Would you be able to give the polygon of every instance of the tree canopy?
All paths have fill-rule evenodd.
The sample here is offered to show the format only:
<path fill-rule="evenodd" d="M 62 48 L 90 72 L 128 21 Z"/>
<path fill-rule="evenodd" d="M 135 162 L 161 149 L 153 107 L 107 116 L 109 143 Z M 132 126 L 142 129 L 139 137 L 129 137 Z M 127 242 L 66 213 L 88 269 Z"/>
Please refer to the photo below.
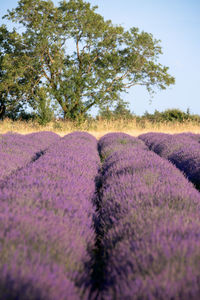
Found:
<path fill-rule="evenodd" d="M 160 41 L 153 38 L 152 34 L 142 31 L 135 27 L 125 30 L 122 26 L 114 25 L 110 20 L 105 21 L 103 17 L 96 12 L 97 7 L 91 7 L 90 3 L 78 0 L 61 1 L 57 7 L 51 0 L 20 0 L 17 7 L 8 12 L 4 17 L 13 22 L 21 25 L 21 33 L 15 29 L 10 33 L 4 24 L 0 28 L 0 116 L 1 118 L 10 107 L 18 109 L 28 105 L 38 112 L 38 108 L 46 108 L 50 105 L 57 104 L 60 108 L 65 118 L 73 119 L 82 118 L 92 106 L 103 107 L 121 101 L 120 93 L 135 85 L 141 85 L 146 87 L 150 94 L 158 89 L 166 89 L 169 85 L 174 84 L 175 80 L 168 72 L 168 67 L 162 65 L 157 61 L 162 53 Z"/>

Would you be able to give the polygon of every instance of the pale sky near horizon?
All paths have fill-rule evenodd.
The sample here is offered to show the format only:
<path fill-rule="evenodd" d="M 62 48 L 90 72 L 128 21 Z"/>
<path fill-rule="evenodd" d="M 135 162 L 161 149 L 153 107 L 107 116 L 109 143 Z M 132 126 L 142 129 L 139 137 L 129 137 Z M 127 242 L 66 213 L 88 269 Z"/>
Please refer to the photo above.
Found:
<path fill-rule="evenodd" d="M 121 25 L 127 29 L 131 27 L 138 27 L 139 29 L 153 34 L 154 38 L 161 40 L 161 45 L 163 53 L 160 57 L 159 62 L 169 67 L 169 73 L 175 77 L 176 81 L 175 85 L 169 87 L 164 91 L 158 91 L 150 103 L 150 98 L 144 87 L 133 87 L 129 89 L 127 94 L 122 95 L 123 99 L 130 103 L 130 110 L 136 114 L 141 115 L 146 111 L 152 113 L 156 110 L 161 111 L 171 108 L 178 108 L 185 111 L 189 108 L 192 113 L 200 115 L 200 57 L 200 0 L 149 0 L 125 0 L 121 1 L 117 0 L 87 0 L 92 6 L 98 5 L 96 12 L 101 14 L 106 20 L 110 19 L 115 25 Z M 1 19 L 8 9 L 16 8 L 18 0 L 0 0 L 0 24 L 8 24 L 6 20 Z M 95 114 L 97 110 L 93 109 L 91 113 Z M 56 4 L 60 1 L 52 0 Z"/>

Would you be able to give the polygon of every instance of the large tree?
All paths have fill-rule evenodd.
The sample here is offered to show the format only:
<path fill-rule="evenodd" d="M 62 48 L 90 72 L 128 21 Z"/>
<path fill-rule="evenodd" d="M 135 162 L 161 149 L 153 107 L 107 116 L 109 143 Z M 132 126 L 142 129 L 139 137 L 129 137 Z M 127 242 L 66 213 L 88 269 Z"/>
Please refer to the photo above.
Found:
<path fill-rule="evenodd" d="M 4 117 L 7 114 L 11 115 L 23 108 L 23 99 L 22 94 L 24 82 L 23 61 L 19 58 L 24 55 L 22 55 L 22 51 L 23 47 L 21 38 L 19 34 L 14 30 L 10 33 L 3 24 L 0 28 L 0 119 Z"/>
<path fill-rule="evenodd" d="M 162 52 L 159 40 L 154 39 L 152 35 L 134 27 L 127 31 L 121 26 L 114 26 L 111 21 L 107 21 L 95 11 L 97 7 L 91 7 L 90 3 L 78 0 L 61 1 L 56 8 L 51 0 L 20 0 L 16 8 L 8 12 L 5 18 L 22 25 L 21 33 L 15 31 L 2 35 L 6 39 L 1 41 L 1 64 L 3 73 L 0 84 L 0 96 L 3 91 L 6 83 L 6 95 L 14 101 L 21 99 L 36 109 L 40 101 L 57 102 L 62 110 L 64 118 L 81 118 L 93 105 L 101 107 L 115 103 L 120 100 L 120 93 L 135 85 L 144 85 L 150 93 L 154 92 L 157 88 L 164 89 L 176 81 L 168 72 L 168 67 L 162 65 L 157 61 Z M 0 31 L 7 30 L 4 25 Z"/>

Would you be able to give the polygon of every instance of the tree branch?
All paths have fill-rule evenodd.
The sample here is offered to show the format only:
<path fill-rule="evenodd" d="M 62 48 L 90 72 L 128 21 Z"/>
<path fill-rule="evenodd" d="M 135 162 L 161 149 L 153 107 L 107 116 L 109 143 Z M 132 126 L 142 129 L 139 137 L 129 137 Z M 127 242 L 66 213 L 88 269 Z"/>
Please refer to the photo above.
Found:
<path fill-rule="evenodd" d="M 80 54 L 79 45 L 80 35 L 78 38 L 77 36 L 76 42 L 77 56 L 79 63 L 79 69 L 81 69 L 82 62 Z"/>
<path fill-rule="evenodd" d="M 99 57 L 99 55 L 95 56 L 95 57 L 89 65 L 87 71 L 88 74 L 91 70 L 92 66 L 92 65 Z"/>
<path fill-rule="evenodd" d="M 53 65 L 54 61 L 51 56 L 48 48 L 47 49 L 47 54 L 49 58 L 51 63 L 52 63 Z"/>
<path fill-rule="evenodd" d="M 82 110 L 82 113 L 86 112 L 87 110 L 93 106 L 96 102 L 95 100 L 87 106 Z"/>

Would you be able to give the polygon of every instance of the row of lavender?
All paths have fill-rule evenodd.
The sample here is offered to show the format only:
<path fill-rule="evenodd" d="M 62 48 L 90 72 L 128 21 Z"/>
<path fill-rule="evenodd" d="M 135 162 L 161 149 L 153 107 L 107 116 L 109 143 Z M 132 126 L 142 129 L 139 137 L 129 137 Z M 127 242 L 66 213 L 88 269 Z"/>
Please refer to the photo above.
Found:
<path fill-rule="evenodd" d="M 78 275 L 84 272 L 84 265 L 90 259 L 88 249 L 94 249 L 95 233 L 92 225 L 92 218 L 95 209 L 92 204 L 92 199 L 95 192 L 95 179 L 100 165 L 96 139 L 87 133 L 72 133 L 61 139 L 48 148 L 42 156 L 28 164 L 26 164 L 31 158 L 34 151 L 40 148 L 31 144 L 31 150 L 26 152 L 27 143 L 23 148 L 28 157 L 17 166 L 27 165 L 13 173 L 0 183 L 0 299 L 12 299 L 29 300 L 36 299 L 45 300 L 88 299 L 87 293 L 83 294 L 83 290 L 77 287 L 75 281 Z M 46 142 L 41 147 L 46 147 Z"/>
<path fill-rule="evenodd" d="M 32 134 L 32 138 L 16 135 L 19 139 L 16 145 L 9 143 L 13 138 L 11 134 L 7 134 L 7 143 L 1 138 L 5 155 L 14 161 L 13 167 L 7 171 L 6 176 L 17 169 L 22 168 L 0 183 L 0 297 L 14 299 L 129 299 L 164 299 L 168 298 L 179 299 L 196 298 L 199 292 L 198 250 L 199 244 L 199 194 L 175 167 L 149 150 L 142 141 L 124 134 L 113 134 L 104 136 L 99 142 L 99 150 L 104 162 L 100 180 L 101 186 L 96 202 L 97 210 L 91 205 L 95 191 L 95 179 L 100 165 L 96 139 L 85 133 L 73 133 L 62 139 L 52 133 Z M 74 286 L 77 278 L 92 280 L 92 294 Z M 92 259 L 99 260 L 89 265 L 88 271 L 85 267 L 90 259 L 89 253 L 94 253 Z M 95 222 L 97 228 L 93 228 L 93 215 L 96 215 Z M 196 135 L 190 138 L 198 140 Z M 51 143 L 55 143 L 43 152 Z M 32 149 L 28 151 L 28 143 Z M 172 284 L 175 279 L 177 284 Z"/>
<path fill-rule="evenodd" d="M 148 133 L 139 136 L 139 140 L 140 139 L 145 142 L 149 149 L 153 151 L 162 157 L 167 159 L 177 166 L 176 167 L 180 169 L 188 178 L 191 181 L 200 189 L 200 134 L 186 133 L 172 135 L 168 134 L 160 133 Z"/>
<path fill-rule="evenodd" d="M 33 133 L 25 135 L 9 133 L 0 135 L 0 180 L 4 179 L 8 176 L 13 172 L 20 168 L 22 168 L 28 163 L 32 160 L 36 159 L 40 155 L 52 144 L 59 141 L 60 137 L 56 134 L 52 132 L 45 132 L 41 132 Z"/>
<path fill-rule="evenodd" d="M 99 241 L 100 249 L 101 263 L 96 265 L 97 271 L 102 266 L 100 282 L 96 277 L 96 299 L 182 299 L 198 299 L 200 294 L 200 258 L 199 254 L 200 244 L 200 194 L 174 165 L 150 151 L 141 140 L 121 133 L 107 135 L 100 139 L 99 144 L 100 153 L 103 160 L 101 183 L 99 190 L 98 205 L 98 211 L 96 215 L 97 231 L 99 235 Z"/>

